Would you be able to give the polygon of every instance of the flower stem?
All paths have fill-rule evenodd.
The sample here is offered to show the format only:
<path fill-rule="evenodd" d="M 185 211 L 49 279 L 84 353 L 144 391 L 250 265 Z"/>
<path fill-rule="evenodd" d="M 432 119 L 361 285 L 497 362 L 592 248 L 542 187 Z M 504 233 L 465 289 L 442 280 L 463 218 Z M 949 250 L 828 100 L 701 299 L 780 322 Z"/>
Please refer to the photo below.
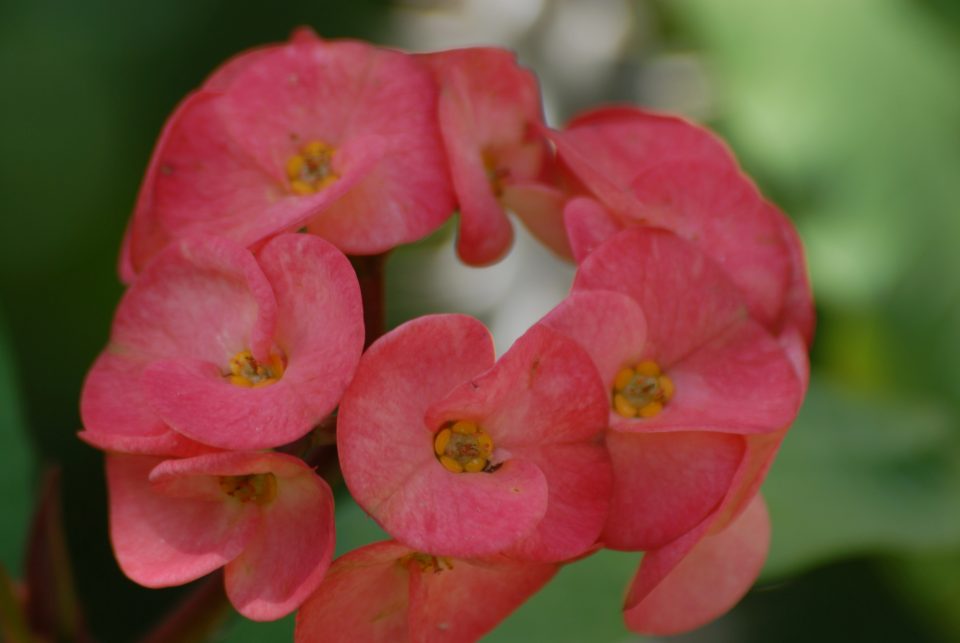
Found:
<path fill-rule="evenodd" d="M 384 267 L 386 262 L 387 252 L 382 254 L 361 256 L 357 255 L 350 256 L 350 260 L 357 275 L 361 291 L 365 332 L 365 349 L 385 332 L 385 300 Z"/>

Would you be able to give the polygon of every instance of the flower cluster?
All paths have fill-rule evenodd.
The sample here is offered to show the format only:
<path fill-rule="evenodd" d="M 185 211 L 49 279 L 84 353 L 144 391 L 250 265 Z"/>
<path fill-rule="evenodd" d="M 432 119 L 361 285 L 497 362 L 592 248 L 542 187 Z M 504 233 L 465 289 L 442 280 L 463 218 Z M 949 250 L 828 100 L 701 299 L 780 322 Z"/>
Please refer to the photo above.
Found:
<path fill-rule="evenodd" d="M 805 394 L 814 314 L 799 240 L 788 219 L 762 197 L 723 143 L 707 131 L 680 119 L 626 107 L 596 109 L 555 132 L 543 124 L 537 80 L 506 51 L 482 48 L 413 55 L 351 41 L 325 41 L 301 30 L 289 42 L 247 52 L 226 63 L 181 103 L 169 120 L 153 154 L 122 248 L 119 274 L 129 286 L 116 312 L 109 344 L 88 374 L 82 397 L 83 439 L 106 452 L 111 538 L 120 567 L 135 582 L 153 587 L 183 584 L 223 566 L 226 594 L 249 619 L 272 620 L 298 609 L 296 640 L 462 641 L 479 638 L 551 579 L 561 566 L 605 548 L 645 552 L 624 604 L 626 624 L 636 632 L 669 634 L 698 627 L 729 609 L 754 582 L 766 554 L 770 526 L 758 488 Z M 544 245 L 579 265 L 571 294 L 498 358 L 488 329 L 471 317 L 449 313 L 410 320 L 365 346 L 364 318 L 374 312 L 347 256 L 378 255 L 432 232 L 459 211 L 458 255 L 468 265 L 499 261 L 512 244 L 511 211 Z M 334 561 L 334 498 L 329 485 L 341 477 L 354 499 L 394 539 L 351 551 Z M 316 456 L 335 442 L 339 473 Z"/>

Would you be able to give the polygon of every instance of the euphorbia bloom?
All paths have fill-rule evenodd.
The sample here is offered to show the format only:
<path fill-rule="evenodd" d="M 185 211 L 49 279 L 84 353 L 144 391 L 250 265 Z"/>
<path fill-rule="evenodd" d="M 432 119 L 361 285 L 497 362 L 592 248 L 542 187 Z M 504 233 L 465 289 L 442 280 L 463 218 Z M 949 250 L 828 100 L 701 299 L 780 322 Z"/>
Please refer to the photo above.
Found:
<path fill-rule="evenodd" d="M 547 183 L 545 175 L 552 164 L 552 156 L 542 135 L 542 111 L 537 80 L 532 73 L 518 65 L 513 52 L 490 48 L 469 48 L 422 55 L 421 59 L 432 69 L 439 85 L 438 116 L 460 213 L 460 223 L 457 247 L 459 257 L 468 264 L 483 265 L 497 261 L 509 248 L 514 234 L 504 208 L 513 210 L 534 234 L 559 253 L 569 255 L 561 216 L 562 194 Z"/>
<path fill-rule="evenodd" d="M 159 255 L 124 295 L 114 321 L 110 342 L 87 377 L 81 403 L 86 440 L 109 450 L 184 455 L 196 453 L 196 449 L 179 436 L 217 448 L 254 449 L 273 447 L 298 439 L 335 408 L 356 367 L 364 339 L 360 295 L 356 277 L 346 257 L 324 240 L 301 233 L 276 236 L 255 255 L 225 238 L 197 238 L 176 243 Z"/>
<path fill-rule="evenodd" d="M 752 315 L 776 335 L 795 329 L 809 344 L 813 330 L 812 302 L 800 241 L 788 219 L 762 197 L 754 185 L 741 171 L 727 147 L 710 132 L 681 119 L 632 108 L 600 108 L 575 118 L 563 131 L 552 133 L 561 167 L 579 187 L 580 196 L 566 203 L 564 214 L 574 254 L 580 261 L 605 239 L 626 226 L 641 225 L 665 228 L 695 243 L 721 267 L 738 288 Z"/>
<path fill-rule="evenodd" d="M 613 463 L 614 483 L 610 514 L 600 540 L 613 549 L 648 550 L 641 567 L 645 593 L 652 590 L 709 530 L 720 530 L 753 497 L 786 428 L 793 422 L 805 389 L 782 345 L 760 324 L 749 317 L 739 291 L 722 270 L 695 246 L 670 233 L 640 226 L 619 232 L 593 251 L 580 266 L 572 295 L 545 318 L 544 323 L 578 340 L 590 353 L 607 388 L 610 425 L 605 441 Z M 704 585 L 686 591 L 711 593 L 712 618 L 731 606 L 745 590 L 721 595 L 721 588 Z M 638 615 L 630 624 L 646 631 Z"/>
<path fill-rule="evenodd" d="M 169 461 L 149 456 L 114 454 L 107 455 L 107 476 L 110 494 L 110 531 L 116 557 L 127 577 L 150 588 L 184 584 L 225 565 L 226 594 L 240 613 L 254 620 L 274 620 L 296 609 L 321 581 L 331 561 L 334 547 L 333 497 L 329 486 L 298 458 L 278 453 L 230 452 Z"/>
<path fill-rule="evenodd" d="M 350 552 L 335 561 L 323 583 L 298 612 L 295 642 L 306 643 L 318 641 L 386 643 L 403 642 L 430 643 L 475 641 L 489 631 L 551 579 L 558 569 L 556 564 L 513 561 L 502 557 L 472 560 L 453 559 L 423 554 L 393 541 L 376 543 Z"/>
<path fill-rule="evenodd" d="M 339 409 L 338 442 L 343 477 L 355 499 L 396 539 L 415 550 L 439 556 L 474 557 L 503 552 L 529 560 L 564 560 L 582 554 L 593 545 L 606 518 L 610 481 L 609 461 L 599 439 L 607 420 L 607 396 L 588 355 L 574 342 L 546 328 L 535 326 L 495 363 L 491 335 L 480 322 L 460 314 L 418 318 L 385 335 L 366 352 Z"/>
<path fill-rule="evenodd" d="M 452 213 L 453 201 L 436 119 L 436 91 L 430 74 L 409 55 L 353 41 L 322 41 L 307 30 L 300 30 L 289 43 L 243 53 L 214 74 L 203 87 L 186 98 L 166 124 L 151 160 L 121 254 L 121 276 L 128 282 L 170 241 L 198 234 L 219 234 L 248 247 L 276 233 L 307 227 L 350 254 L 373 254 L 422 237 L 438 227 Z"/>

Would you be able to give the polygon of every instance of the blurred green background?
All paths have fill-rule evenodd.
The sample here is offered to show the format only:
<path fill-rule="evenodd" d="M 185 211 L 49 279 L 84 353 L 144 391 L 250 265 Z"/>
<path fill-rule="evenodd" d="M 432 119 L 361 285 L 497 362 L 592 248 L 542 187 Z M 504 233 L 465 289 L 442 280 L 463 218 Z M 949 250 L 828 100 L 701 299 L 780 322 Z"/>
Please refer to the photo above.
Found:
<path fill-rule="evenodd" d="M 106 341 L 112 314 L 121 292 L 114 270 L 120 239 L 156 135 L 173 106 L 222 60 L 250 46 L 284 39 L 295 25 L 312 25 L 323 37 L 350 36 L 413 49 L 487 43 L 513 46 L 542 79 L 552 125 L 561 125 L 575 110 L 604 101 L 630 101 L 687 114 L 721 131 L 765 193 L 793 216 L 806 243 L 820 314 L 809 398 L 764 487 L 774 525 L 772 552 L 761 582 L 735 611 L 683 641 L 960 641 L 960 233 L 960 4 L 952 0 L 662 0 L 476 0 L 393 3 L 373 1 L 264 3 L 212 0 L 141 3 L 23 0 L 0 4 L 0 133 L 0 238 L 7 244 L 0 256 L 0 483 L 3 487 L 0 563 L 18 577 L 29 515 L 43 464 L 63 467 L 65 520 L 77 587 L 92 633 L 101 641 L 135 641 L 182 590 L 146 591 L 121 577 L 108 544 L 101 455 L 77 441 L 79 393 L 84 373 Z M 627 641 L 618 606 L 639 556 L 606 553 L 570 567 L 490 636 L 497 641 Z M 378 537 L 369 520 L 345 499 L 337 512 L 340 551 Z M 219 636 L 222 641 L 290 641 L 291 621 L 259 626 L 233 618 Z M 445 306 L 434 298 L 415 296 L 400 283 L 389 296 L 393 319 Z M 394 266 L 407 271 L 429 247 L 399 252 Z"/>

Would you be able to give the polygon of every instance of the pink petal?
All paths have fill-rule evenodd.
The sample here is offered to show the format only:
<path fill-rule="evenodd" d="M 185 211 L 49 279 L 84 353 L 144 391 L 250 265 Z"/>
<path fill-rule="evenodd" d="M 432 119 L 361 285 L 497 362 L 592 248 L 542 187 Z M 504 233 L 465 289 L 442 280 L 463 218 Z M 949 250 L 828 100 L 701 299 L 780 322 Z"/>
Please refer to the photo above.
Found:
<path fill-rule="evenodd" d="M 734 166 L 721 166 L 705 161 L 684 161 L 658 164 L 635 178 L 629 187 L 643 207 L 641 219 L 629 217 L 627 222 L 662 227 L 694 243 L 725 271 L 729 278 L 739 289 L 753 316 L 770 329 L 781 315 L 792 267 L 790 254 L 782 238 L 780 222 L 766 212 L 768 207 L 752 182 Z"/>
<path fill-rule="evenodd" d="M 274 470 L 277 474 L 277 496 L 273 502 L 263 507 L 262 527 L 238 557 L 226 565 L 225 574 L 226 591 L 231 602 L 240 613 L 253 620 L 275 620 L 295 610 L 320 584 L 331 562 L 335 544 L 333 495 L 328 484 L 300 461 L 288 456 L 273 454 L 273 458 L 285 458 L 298 468 L 296 472 Z"/>
<path fill-rule="evenodd" d="M 588 197 L 577 197 L 568 201 L 563 210 L 564 223 L 567 231 L 574 258 L 580 264 L 594 249 L 623 228 L 623 224 L 602 205 L 597 201 Z"/>
<path fill-rule="evenodd" d="M 547 479 L 538 466 L 529 460 L 517 459 L 508 461 L 492 473 L 451 473 L 432 457 L 409 475 L 393 495 L 377 505 L 364 506 L 390 535 L 416 550 L 442 556 L 475 557 L 496 554 L 529 534 L 544 518 L 548 504 Z M 432 440 L 423 441 L 426 448 L 432 447 Z"/>
<path fill-rule="evenodd" d="M 511 152 L 528 142 L 529 125 L 541 121 L 539 94 L 536 79 L 531 73 L 519 67 L 511 51 L 487 48 L 473 48 L 435 53 L 420 57 L 433 71 L 440 89 L 438 116 L 461 216 L 457 249 L 461 258 L 471 265 L 486 265 L 499 259 L 508 249 L 513 237 L 512 229 L 501 204 L 495 196 L 485 163 L 492 160 L 497 170 L 508 173 L 505 179 L 528 179 L 537 175 L 545 149 L 535 151 L 531 165 L 524 158 L 512 163 Z"/>
<path fill-rule="evenodd" d="M 151 363 L 143 372 L 141 384 L 152 411 L 176 431 L 198 442 L 225 449 L 256 449 L 277 447 L 295 440 L 309 432 L 323 416 L 303 396 L 303 388 L 285 374 L 279 381 L 262 387 L 248 388 L 233 385 L 224 378 L 220 368 L 208 362 L 183 358 L 176 360 L 162 360 Z"/>
<path fill-rule="evenodd" d="M 575 293 L 594 289 L 619 291 L 632 297 L 646 313 L 647 340 L 642 357 L 656 360 L 673 381 L 676 392 L 661 414 L 641 420 L 627 420 L 611 411 L 611 423 L 619 430 L 650 431 L 691 429 L 747 432 L 775 430 L 792 423 L 802 401 L 803 389 L 794 366 L 780 344 L 744 313 L 739 294 L 720 269 L 694 247 L 668 232 L 644 228 L 622 230 L 585 259 L 575 281 Z M 625 336 L 624 346 L 617 347 L 618 325 L 593 331 L 594 320 L 578 316 L 598 313 L 578 313 L 575 299 L 561 306 L 548 323 L 563 323 L 563 332 L 571 334 L 590 349 L 607 383 L 611 383 L 615 368 L 633 364 L 628 360 L 638 358 L 635 341 Z"/>
<path fill-rule="evenodd" d="M 588 352 L 606 387 L 605 391 L 611 389 L 617 372 L 625 366 L 633 366 L 644 357 L 646 344 L 646 320 L 640 307 L 634 299 L 621 293 L 599 290 L 575 290 L 542 319 L 542 323 L 575 341 Z"/>
<path fill-rule="evenodd" d="M 656 113 L 633 107 L 599 107 L 577 115 L 562 133 L 565 145 L 581 150 L 589 150 L 604 172 L 625 185 L 637 172 L 652 164 L 682 159 L 709 161 L 721 165 L 736 164 L 733 156 L 726 144 L 708 130 L 677 116 Z"/>
<path fill-rule="evenodd" d="M 82 431 L 78 432 L 78 437 L 88 444 L 98 449 L 110 452 L 143 455 L 174 457 L 190 457 L 215 452 L 215 448 L 195 442 L 171 430 L 168 430 L 162 434 L 154 436 L 139 436 Z"/>
<path fill-rule="evenodd" d="M 409 616 L 410 640 L 420 643 L 460 642 L 477 640 L 491 630 L 547 583 L 560 567 L 551 564 L 519 563 L 497 559 L 488 561 L 452 561 L 453 568 L 437 571 L 421 569 L 417 564 L 410 564 L 410 593 Z"/>
<path fill-rule="evenodd" d="M 583 443 L 579 444 L 551 444 L 533 452 L 525 452 L 523 456 L 536 463 L 545 476 L 548 490 L 547 512 L 534 531 L 504 552 L 508 556 L 528 561 L 561 561 L 573 559 L 585 553 L 597 542 L 608 516 L 610 498 L 613 491 L 613 477 L 609 455 L 603 444 Z"/>
<path fill-rule="evenodd" d="M 493 346 L 488 331 L 473 318 L 456 315 L 422 317 L 402 325 L 376 342 L 363 357 L 355 377 L 341 403 L 338 425 L 339 453 L 345 480 L 355 498 L 387 531 L 413 548 L 443 555 L 471 556 L 493 553 L 522 537 L 542 518 L 547 506 L 544 476 L 532 463 L 510 462 L 491 474 L 452 474 L 437 462 L 433 449 L 434 426 L 424 421 L 430 402 L 441 397 L 459 382 L 468 382 L 493 364 Z"/>
<path fill-rule="evenodd" d="M 586 441 L 599 435 L 605 429 L 609 405 L 607 393 L 589 356 L 576 342 L 542 325 L 536 325 L 529 330 L 502 356 L 491 370 L 479 377 L 460 386 L 428 410 L 427 423 L 436 431 L 444 422 L 468 419 L 477 422 L 493 439 L 495 449 L 505 449 L 520 458 L 526 446 L 535 449 L 550 443 Z"/>
<path fill-rule="evenodd" d="M 173 449 L 176 443 L 183 441 L 151 411 L 137 382 L 143 362 L 112 352 L 109 348 L 98 357 L 86 378 L 81 398 L 81 415 L 86 429 L 84 433 L 91 443 L 98 446 L 114 443 L 132 442 L 133 447 L 140 441 L 149 454 L 150 444 L 162 450 L 151 452 L 156 455 L 169 454 L 162 448 Z"/>
<path fill-rule="evenodd" d="M 467 264 L 477 266 L 489 265 L 497 261 L 508 251 L 513 239 L 513 230 L 502 205 L 494 194 L 481 153 L 474 142 L 465 138 L 463 133 L 447 134 L 447 152 L 450 166 L 451 176 L 459 205 L 460 223 L 458 230 L 457 249 L 458 256 Z M 446 135 L 451 129 L 443 108 L 447 103 L 441 102 L 440 118 Z"/>
<path fill-rule="evenodd" d="M 391 643 L 408 639 L 408 624 L 409 576 L 406 566 L 399 564 L 402 558 L 411 553 L 410 549 L 391 541 L 372 544 L 352 551 L 334 561 L 321 585 L 303 605 L 297 615 L 295 641 L 302 643 L 325 641 L 332 643 L 352 643 L 356 641 L 375 643 Z"/>
<path fill-rule="evenodd" d="M 363 339 L 362 312 L 356 277 L 346 258 L 328 243 L 306 235 L 281 235 L 267 244 L 259 255 L 264 273 L 257 272 L 270 296 L 266 303 L 279 307 L 275 338 L 268 336 L 261 344 L 281 351 L 288 362 L 282 379 L 270 385 L 251 389 L 234 386 L 224 379 L 223 370 L 233 354 L 221 355 L 214 363 L 177 356 L 171 360 L 156 360 L 144 370 L 141 385 L 151 410 L 175 430 L 205 444 L 234 449 L 252 449 L 278 446 L 301 437 L 336 406 L 358 361 Z"/>
<path fill-rule="evenodd" d="M 305 143 L 318 139 L 339 149 L 347 147 L 353 141 L 378 141 L 377 163 L 351 191 L 314 219 L 309 227 L 348 253 L 372 254 L 421 237 L 438 227 L 451 214 L 453 203 L 432 105 L 436 94 L 429 74 L 406 55 L 353 41 L 323 42 L 301 39 L 253 62 L 235 77 L 219 108 L 224 123 L 248 154 L 279 177 L 285 163 Z"/>
<path fill-rule="evenodd" d="M 162 462 L 159 458 L 111 454 L 106 457 L 110 505 L 110 533 L 116 557 L 125 574 L 137 583 L 151 587 L 178 585 L 198 578 L 220 567 L 236 557 L 253 537 L 260 524 L 259 515 L 254 505 L 231 502 L 222 493 L 218 495 L 208 487 L 217 483 L 212 478 L 196 478 L 174 497 L 147 481 L 151 470 Z"/>
<path fill-rule="evenodd" d="M 768 549 L 770 525 L 766 507 L 758 494 L 740 517 L 723 532 L 699 541 L 676 566 L 666 560 L 675 559 L 675 554 L 667 548 L 647 553 L 627 598 L 624 614 L 628 627 L 635 632 L 654 635 L 671 635 L 695 629 L 722 615 L 742 598 L 760 573 Z M 658 574 L 658 569 L 665 566 L 672 568 L 667 575 Z M 653 576 L 661 576 L 657 582 L 649 581 Z"/>
<path fill-rule="evenodd" d="M 275 326 L 275 300 L 269 284 L 252 255 L 241 247 L 221 238 L 205 237 L 180 242 L 166 249 L 126 293 L 118 308 L 112 331 L 110 352 L 141 363 L 156 359 L 185 356 L 225 366 L 233 355 L 243 350 L 251 350 L 259 360 L 268 357 Z"/>
<path fill-rule="evenodd" d="M 530 233 L 561 258 L 572 259 L 573 254 L 564 224 L 563 215 L 563 206 L 565 195 L 559 190 L 548 185 L 531 181 L 508 182 L 504 187 L 501 200 L 505 207 L 514 212 Z"/>
<path fill-rule="evenodd" d="M 629 551 L 658 549 L 693 529 L 715 510 L 727 494 L 745 454 L 745 443 L 742 437 L 716 433 L 690 432 L 663 434 L 625 433 L 609 431 L 606 444 L 613 464 L 614 482 L 609 515 L 602 538 L 604 545 L 613 549 Z"/>
<path fill-rule="evenodd" d="M 630 228 L 617 233 L 584 260 L 575 280 L 574 289 L 613 290 L 631 296 L 643 310 L 647 323 L 647 352 L 663 366 L 669 366 L 687 355 L 733 324 L 745 319 L 745 311 L 738 292 L 721 270 L 694 246 L 665 231 L 646 228 Z"/>
<path fill-rule="evenodd" d="M 338 403 L 357 366 L 363 346 L 364 336 L 362 302 L 356 275 L 348 260 L 333 246 L 321 239 L 307 235 L 281 235 L 268 242 L 258 255 L 258 260 L 273 289 L 277 303 L 278 318 L 275 342 L 288 358 L 283 378 L 295 385 L 304 401 L 318 419 L 328 414 Z"/>
<path fill-rule="evenodd" d="M 666 431 L 687 428 L 735 432 L 764 432 L 789 426 L 795 418 L 803 398 L 804 390 L 793 365 L 780 343 L 775 340 L 754 321 L 747 319 L 725 330 L 684 358 L 668 367 L 668 372 L 674 384 L 675 394 L 660 414 L 647 420 L 619 420 L 613 425 L 620 430 Z"/>

